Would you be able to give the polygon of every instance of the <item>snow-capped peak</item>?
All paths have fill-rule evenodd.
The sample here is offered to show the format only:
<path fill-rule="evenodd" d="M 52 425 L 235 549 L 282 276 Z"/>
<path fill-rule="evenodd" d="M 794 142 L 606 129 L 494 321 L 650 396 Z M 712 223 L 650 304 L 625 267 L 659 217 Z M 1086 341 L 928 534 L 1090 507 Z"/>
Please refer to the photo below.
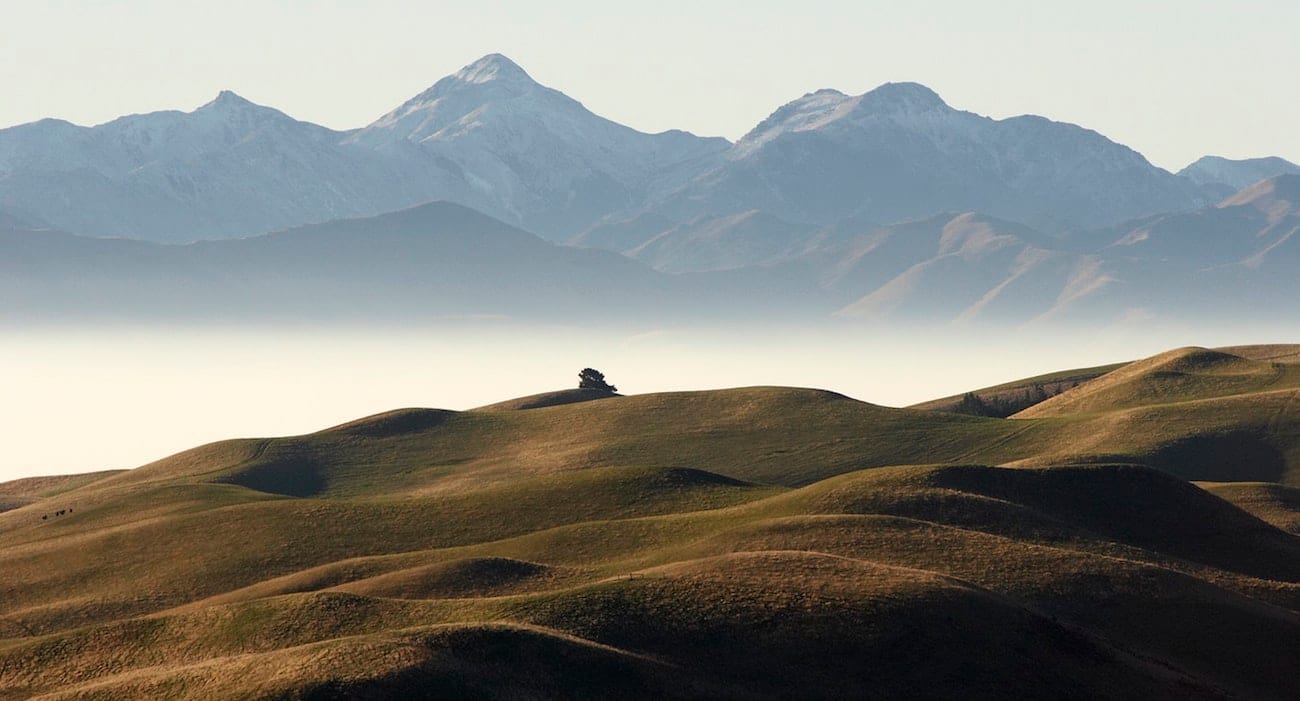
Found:
<path fill-rule="evenodd" d="M 199 111 L 206 111 L 210 110 L 227 111 L 245 109 L 258 107 L 254 104 L 229 89 L 220 91 L 216 97 L 212 100 L 198 108 Z"/>
<path fill-rule="evenodd" d="M 738 152 L 746 153 L 782 133 L 813 128 L 820 124 L 839 107 L 852 98 L 836 89 L 822 89 L 805 95 L 780 107 L 742 138 L 737 144 Z"/>
<path fill-rule="evenodd" d="M 375 133 L 397 133 L 403 138 L 420 141 L 490 104 L 533 98 L 549 92 L 546 88 L 532 80 L 524 70 L 504 55 L 494 53 L 487 55 L 464 67 L 454 74 L 442 78 L 430 87 L 377 120 L 354 138 L 362 142 Z"/>
<path fill-rule="evenodd" d="M 454 75 L 454 79 L 460 82 L 474 84 L 481 84 L 496 81 L 533 83 L 532 79 L 522 68 L 507 57 L 498 53 L 491 53 L 466 66 Z"/>
<path fill-rule="evenodd" d="M 862 95 L 850 96 L 834 89 L 823 89 L 803 96 L 781 107 L 738 142 L 731 157 L 744 157 L 781 134 L 818 130 L 842 119 L 873 118 L 881 117 L 909 119 L 913 116 L 929 112 L 944 112 L 952 110 L 934 91 L 920 84 L 905 82 L 884 84 Z"/>
<path fill-rule="evenodd" d="M 900 82 L 896 83 L 885 83 L 859 97 L 859 109 L 865 108 L 886 109 L 897 111 L 919 112 L 940 109 L 948 109 L 948 106 L 937 93 L 925 86 L 915 82 Z"/>

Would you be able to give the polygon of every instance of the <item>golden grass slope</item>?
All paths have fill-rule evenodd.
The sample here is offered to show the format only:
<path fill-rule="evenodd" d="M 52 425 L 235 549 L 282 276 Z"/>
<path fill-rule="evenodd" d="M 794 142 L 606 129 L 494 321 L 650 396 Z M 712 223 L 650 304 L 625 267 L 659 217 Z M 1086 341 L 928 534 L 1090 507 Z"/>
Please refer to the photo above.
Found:
<path fill-rule="evenodd" d="M 0 699 L 229 698 L 781 698 L 796 697 L 985 698 L 1290 698 L 1300 651 L 1300 504 L 1292 487 L 1300 454 L 1300 404 L 1289 401 L 1293 349 L 1179 350 L 1122 368 L 1070 389 L 1043 418 L 990 419 L 871 405 L 825 391 L 764 387 L 620 397 L 536 406 L 535 397 L 462 413 L 418 408 L 385 413 L 303 436 L 229 441 L 200 447 L 128 472 L 25 491 L 33 500 L 0 516 Z"/>
<path fill-rule="evenodd" d="M 1278 356 L 1273 360 L 1254 360 L 1227 352 L 1198 348 L 1182 348 L 1128 364 L 1087 383 L 1020 412 L 1017 418 L 1044 418 L 1176 403 L 1274 391 L 1292 391 L 1300 389 L 1300 353 Z"/>
<path fill-rule="evenodd" d="M 1266 481 L 1300 485 L 1300 346 L 1276 345 L 1219 349 L 1183 348 L 1131 363 L 1016 414 L 1011 419 L 1041 428 L 1049 424 L 1056 435 L 1051 446 L 1036 456 L 1011 460 L 1006 463 L 1024 465 L 1125 460 L 1153 466 L 1198 481 Z"/>
<path fill-rule="evenodd" d="M 534 683 L 540 695 L 717 696 L 839 696 L 873 690 L 885 695 L 1001 697 L 1009 687 L 1029 695 L 1127 696 L 1135 691 L 1161 698 L 1211 698 L 1232 693 L 1283 699 L 1299 647 L 1298 540 L 1175 478 L 1136 467 L 1022 470 L 975 467 L 904 467 L 866 470 L 719 508 L 587 519 L 494 540 L 490 534 L 441 548 L 400 529 L 381 538 L 385 555 L 352 558 L 331 549 L 329 535 L 298 541 L 297 547 L 335 565 L 272 591 L 253 588 L 139 615 L 111 615 L 42 633 L 26 611 L 5 611 L 11 631 L 0 647 L 0 686 L 12 699 L 50 692 L 59 698 L 107 698 L 162 693 L 194 698 L 289 697 L 304 690 L 452 695 L 465 690 L 505 694 Z M 190 537 L 153 540 L 154 560 L 133 577 L 141 589 L 212 555 L 193 556 Z M 215 532 L 247 534 L 227 549 L 275 552 L 274 530 L 230 523 L 228 509 L 217 508 L 205 520 Z M 554 664 L 585 649 L 594 670 L 580 674 Z M 428 528 L 437 532 L 464 518 L 429 509 Z M 78 596 L 75 582 L 45 585 L 49 595 Z M 258 578 L 247 564 L 225 563 L 239 577 Z M 113 552 L 91 546 L 94 557 L 112 559 Z M 440 643 L 451 630 L 468 637 Z M 1145 509 L 1113 499 L 1126 494 Z"/>
<path fill-rule="evenodd" d="M 81 474 L 45 476 L 25 478 L 0 483 L 0 512 L 20 507 L 68 491 L 121 472 L 119 469 Z"/>
<path fill-rule="evenodd" d="M 1056 372 L 974 390 L 970 393 L 990 407 L 1014 407 L 1026 408 L 1036 402 L 1064 392 L 1119 368 L 1125 364 L 1115 364 Z M 915 404 L 910 408 L 932 411 L 961 412 L 966 393 Z"/>

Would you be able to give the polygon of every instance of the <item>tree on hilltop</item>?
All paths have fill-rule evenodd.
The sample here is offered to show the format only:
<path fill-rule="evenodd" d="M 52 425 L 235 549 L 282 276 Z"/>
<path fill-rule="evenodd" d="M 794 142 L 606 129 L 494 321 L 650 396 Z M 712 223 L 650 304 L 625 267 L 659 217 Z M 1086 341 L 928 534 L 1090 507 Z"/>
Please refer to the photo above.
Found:
<path fill-rule="evenodd" d="M 616 393 L 618 388 L 606 382 L 604 374 L 597 370 L 592 368 L 585 368 L 580 371 L 579 376 L 580 380 L 579 389 L 592 389 L 606 391 L 612 393 Z"/>

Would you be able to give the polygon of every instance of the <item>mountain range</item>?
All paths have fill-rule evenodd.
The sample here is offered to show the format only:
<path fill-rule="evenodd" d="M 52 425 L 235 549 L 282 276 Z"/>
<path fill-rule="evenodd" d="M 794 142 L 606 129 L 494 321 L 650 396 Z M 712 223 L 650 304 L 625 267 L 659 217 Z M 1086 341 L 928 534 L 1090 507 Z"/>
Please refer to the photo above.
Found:
<path fill-rule="evenodd" d="M 226 91 L 191 113 L 167 112 L 127 116 L 90 129 L 52 119 L 0 131 L 0 209 L 26 220 L 77 233 L 176 242 L 241 236 L 346 217 L 369 216 L 439 200 L 459 202 L 539 233 L 557 236 L 586 226 L 612 211 L 626 210 L 688 178 L 730 145 L 724 139 L 704 139 L 682 132 L 647 135 L 596 116 L 567 96 L 533 82 L 521 68 L 501 55 L 489 55 L 446 78 L 363 129 L 339 132 L 297 120 Z"/>
<path fill-rule="evenodd" d="M 244 238 L 177 244 L 103 238 L 1 227 L 0 322 L 240 320 L 389 321 L 476 318 L 570 321 L 635 318 L 667 321 L 732 319 L 806 321 L 841 319 L 843 323 L 908 321 L 1012 324 L 1059 322 L 1100 325 L 1142 319 L 1276 321 L 1274 313 L 1299 295 L 1300 175 L 1264 180 L 1211 207 L 1156 216 L 1058 238 L 1018 223 L 978 213 L 944 213 L 847 234 L 830 227 L 805 236 L 772 216 L 758 213 L 693 220 L 694 228 L 678 226 L 629 251 L 631 258 L 611 251 L 557 244 L 458 204 L 438 202 L 373 217 L 340 220 Z"/>
<path fill-rule="evenodd" d="M 737 142 L 674 131 L 648 135 L 594 115 L 576 100 L 537 83 L 509 59 L 493 53 L 469 65 L 359 130 L 337 131 L 303 122 L 225 91 L 195 111 L 131 115 L 91 128 L 51 119 L 0 130 L 0 231 L 4 241 L 4 319 L 158 317 L 506 315 L 615 316 L 630 312 L 680 316 L 789 314 L 798 318 L 974 320 L 1104 320 L 1216 312 L 1231 315 L 1292 296 L 1300 167 L 1277 157 L 1239 161 L 1207 156 L 1175 175 L 1090 129 L 1033 116 L 996 120 L 949 107 L 936 93 L 916 83 L 891 83 L 857 96 L 821 89 L 784 104 Z"/>
<path fill-rule="evenodd" d="M 310 321 L 385 322 L 479 319 L 550 321 L 613 321 L 632 315 L 639 319 L 744 318 L 759 309 L 796 316 L 828 305 L 803 300 L 803 281 L 792 277 L 787 284 L 747 274 L 672 276 L 611 251 L 558 245 L 458 204 L 437 202 L 372 217 L 339 220 L 250 237 L 176 244 L 0 228 L 0 323 L 153 321 L 168 322 Z"/>

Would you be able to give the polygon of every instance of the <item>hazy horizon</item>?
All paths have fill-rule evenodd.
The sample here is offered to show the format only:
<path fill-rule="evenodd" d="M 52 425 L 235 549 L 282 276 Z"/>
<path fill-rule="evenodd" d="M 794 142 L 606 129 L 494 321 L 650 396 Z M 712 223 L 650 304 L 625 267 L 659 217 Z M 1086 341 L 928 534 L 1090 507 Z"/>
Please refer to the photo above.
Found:
<path fill-rule="evenodd" d="M 888 406 L 902 406 L 1042 373 L 1135 359 L 1185 345 L 1232 345 L 1284 341 L 1294 328 L 1202 329 L 1141 324 L 1075 331 L 984 328 L 822 325 L 772 327 L 728 325 L 641 327 L 631 323 L 617 327 L 466 323 L 438 328 L 304 327 L 300 328 L 145 326 L 114 328 L 6 328 L 0 365 L 18 370 L 9 380 L 0 416 L 9 438 L 0 466 L 0 481 L 30 476 L 131 468 L 204 443 L 230 438 L 302 434 L 378 412 L 412 406 L 463 410 L 529 394 L 576 386 L 577 371 L 586 365 L 601 369 L 626 394 L 763 385 L 813 387 Z"/>
<path fill-rule="evenodd" d="M 571 95 L 602 116 L 647 132 L 678 129 L 736 139 L 788 100 L 824 87 L 859 94 L 885 82 L 914 81 L 929 85 L 954 106 L 998 118 L 1030 113 L 1079 124 L 1138 150 L 1164 169 L 1177 170 L 1203 155 L 1243 158 L 1275 155 L 1300 162 L 1300 106 L 1263 66 L 1300 65 L 1300 45 L 1288 33 L 1300 18 L 1300 6 L 1269 0 L 1240 5 L 1158 2 L 1137 6 L 1111 1 L 1066 9 L 1019 1 L 992 8 L 949 2 L 910 7 L 823 0 L 793 16 L 779 3 L 692 5 L 688 23 L 670 6 L 632 8 L 575 0 L 539 7 L 513 2 L 479 3 L 472 7 L 431 6 L 395 0 L 355 5 L 295 1 L 173 4 L 149 0 L 110 3 L 39 3 L 11 9 L 0 32 L 0 56 L 9 67 L 0 84 L 8 93 L 27 97 L 0 104 L 0 126 L 10 126 L 49 117 L 95 125 L 126 114 L 198 107 L 226 88 L 305 120 L 340 129 L 359 128 L 484 53 L 506 53 L 542 83 Z"/>

